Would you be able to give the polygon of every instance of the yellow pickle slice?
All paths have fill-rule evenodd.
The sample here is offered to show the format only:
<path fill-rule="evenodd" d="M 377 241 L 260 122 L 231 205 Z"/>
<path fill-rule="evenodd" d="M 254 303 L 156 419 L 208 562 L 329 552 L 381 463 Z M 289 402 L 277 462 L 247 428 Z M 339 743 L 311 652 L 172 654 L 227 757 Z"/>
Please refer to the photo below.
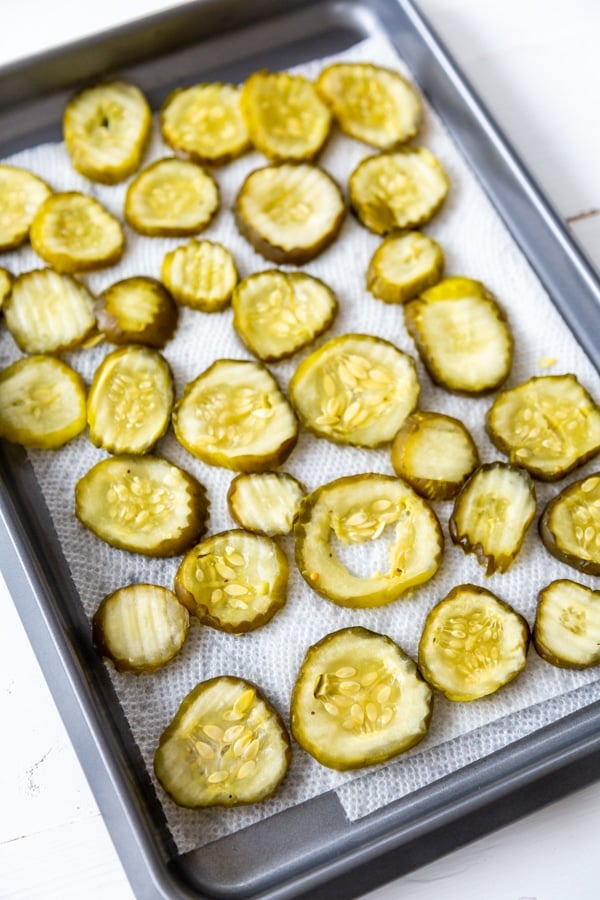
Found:
<path fill-rule="evenodd" d="M 318 488 L 303 501 L 294 529 L 296 562 L 301 575 L 316 592 L 339 605 L 355 608 L 382 606 L 396 599 L 411 589 L 431 579 L 441 564 L 443 549 L 443 537 L 437 517 L 427 502 L 417 495 L 409 485 L 394 477 L 375 474 L 366 474 L 339 478 Z"/>
<path fill-rule="evenodd" d="M 116 345 L 136 343 L 160 349 L 170 340 L 176 329 L 178 318 L 178 308 L 172 297 L 163 284 L 154 278 L 143 276 L 133 276 L 119 281 L 109 286 L 99 295 L 96 305 L 96 319 L 98 329 L 107 341 Z"/>
<path fill-rule="evenodd" d="M 0 221 L 0 252 L 17 248 L 28 240 L 31 225 L 40 206 L 53 193 L 47 183 L 26 169 L 5 164 L 0 164 L 0 194 L 2 205 L 2 215 Z"/>
<path fill-rule="evenodd" d="M 451 701 L 471 701 L 490 695 L 517 677 L 525 667 L 530 634 L 526 620 L 510 606 L 486 589 L 470 584 L 462 584 L 457 586 L 431 610 L 427 617 L 419 646 L 418 663 L 424 678 Z"/>
<path fill-rule="evenodd" d="M 291 722 L 292 734 L 301 746 L 324 766 L 340 770 L 354 769 L 386 761 L 416 745 L 428 732 L 432 711 L 432 691 L 423 679 L 414 661 L 390 637 L 359 627 L 349 627 L 327 635 L 307 651 L 293 690 L 291 704 Z"/>
<path fill-rule="evenodd" d="M 567 579 L 554 580 L 539 592 L 536 616 L 532 637 L 535 648 L 539 655 L 551 664 L 559 667 L 581 669 L 600 663 L 600 591 L 591 588 Z"/>
<path fill-rule="evenodd" d="M 596 576 L 600 575 L 600 473 L 596 472 L 567 486 L 546 505 L 539 522 L 539 532 L 544 544 L 551 554 L 564 563 L 584 573 Z"/>
<path fill-rule="evenodd" d="M 197 162 L 212 165 L 221 165 L 239 156 L 249 148 L 249 136 L 240 105 L 240 91 L 235 85 L 220 83 L 202 83 L 176 90 L 169 95 L 161 111 L 160 124 L 163 137 L 167 144 L 177 151 L 181 151 Z"/>
<path fill-rule="evenodd" d="M 164 666 L 174 658 L 183 645 L 189 630 L 190 620 L 188 611 L 179 601 L 173 591 L 158 585 L 142 583 L 122 587 L 105 597 L 93 617 L 93 633 L 95 645 L 101 654 L 112 661 L 117 671 L 141 673 L 151 673 Z"/>
<path fill-rule="evenodd" d="M 220 676 L 200 683 L 185 697 L 172 721 L 161 736 L 154 760 L 155 774 L 163 788 L 178 805 L 190 808 L 218 806 L 228 807 L 262 801 L 274 793 L 286 774 L 291 758 L 290 740 L 281 718 L 256 685 L 234 676 Z"/>
<path fill-rule="evenodd" d="M 306 358 L 298 367 L 289 384 L 290 399 L 304 426 L 319 436 L 338 443 L 369 447 L 376 447 L 392 440 L 406 419 L 416 406 L 420 390 L 414 360 L 392 344 L 380 338 L 358 334 L 348 334 L 329 340 Z"/>
<path fill-rule="evenodd" d="M 222 631 L 241 634 L 265 625 L 285 604 L 289 569 L 286 556 L 272 538 L 240 530 L 230 530 L 207 538 L 188 552 L 182 561 L 175 577 L 175 589 L 179 599 L 189 611 L 205 624 Z"/>
<path fill-rule="evenodd" d="M 161 277 L 167 288 L 178 304 L 208 313 L 221 311 L 230 303 L 232 293 L 238 281 L 238 273 L 232 253 L 220 244 L 207 240 L 199 241 L 192 239 L 186 245 L 180 246 L 166 254 L 162 264 Z"/>
<path fill-rule="evenodd" d="M 301 502 L 305 494 L 303 486 L 290 474 L 282 472 L 262 472 L 237 475 L 231 482 L 227 495 L 228 508 L 232 517 L 242 528 L 256 533 L 270 536 L 285 535 L 290 533 L 298 514 Z"/>
<path fill-rule="evenodd" d="M 7 299 L 11 292 L 14 280 L 14 276 L 6 269 L 0 266 L 0 313 L 1 313 L 5 300 Z"/>
<path fill-rule="evenodd" d="M 417 231 L 401 231 L 390 234 L 380 245 L 372 256 L 367 273 L 367 289 L 377 298 L 389 303 L 404 303 L 416 296 L 422 291 L 438 282 L 441 278 L 444 266 L 444 255 L 441 246 L 429 236 Z"/>

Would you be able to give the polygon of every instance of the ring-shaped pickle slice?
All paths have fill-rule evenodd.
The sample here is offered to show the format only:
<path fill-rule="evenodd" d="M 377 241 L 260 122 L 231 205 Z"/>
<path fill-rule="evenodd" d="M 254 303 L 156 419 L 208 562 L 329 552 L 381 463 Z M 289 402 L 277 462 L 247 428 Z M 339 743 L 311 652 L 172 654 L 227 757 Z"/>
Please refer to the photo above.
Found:
<path fill-rule="evenodd" d="M 146 276 L 133 276 L 119 281 L 109 286 L 99 295 L 96 305 L 96 318 L 98 329 L 108 342 L 119 345 L 136 343 L 160 349 L 170 340 L 176 328 L 178 319 L 178 308 L 170 293 L 160 281 Z"/>
<path fill-rule="evenodd" d="M 249 136 L 241 109 L 239 88 L 232 84 L 214 82 L 194 85 L 176 90 L 167 97 L 160 114 L 160 124 L 163 138 L 174 150 L 183 152 L 196 162 L 213 165 L 224 164 L 244 153 L 249 148 Z"/>
<path fill-rule="evenodd" d="M 564 668 L 581 669 L 600 664 L 600 591 L 567 579 L 558 579 L 543 588 L 539 594 L 535 622 L 532 635 L 534 646 L 540 656 L 553 665 Z"/>
<path fill-rule="evenodd" d="M 47 183 L 27 169 L 0 163 L 0 194 L 2 205 L 2 217 L 0 221 L 0 252 L 17 248 L 28 240 L 31 225 L 40 206 L 53 193 Z"/>
<path fill-rule="evenodd" d="M 11 293 L 14 277 L 8 270 L 3 267 L 0 267 L 0 315 L 5 301 Z"/>
<path fill-rule="evenodd" d="M 396 477 L 374 474 L 342 477 L 322 486 L 307 496 L 303 502 L 294 528 L 296 564 L 304 579 L 316 592 L 339 605 L 355 608 L 383 606 L 433 577 L 440 565 L 443 551 L 443 537 L 437 517 L 426 501 L 417 495 L 409 485 Z"/>
<path fill-rule="evenodd" d="M 284 472 L 257 472 L 237 475 L 231 482 L 227 495 L 228 508 L 233 519 L 243 528 L 258 534 L 273 536 L 289 534 L 297 517 L 302 499 L 305 495 L 305 489 L 293 476 Z"/>
<path fill-rule="evenodd" d="M 441 279 L 444 266 L 444 255 L 441 246 L 429 236 L 417 231 L 400 231 L 388 235 L 377 248 L 370 261 L 367 273 L 367 289 L 377 298 L 389 303 L 405 303 Z"/>
<path fill-rule="evenodd" d="M 589 575 L 600 576 L 600 472 L 595 472 L 569 485 L 546 504 L 539 522 L 539 532 L 546 549 L 559 560 L 576 569 Z"/>
<path fill-rule="evenodd" d="M 323 765 L 334 769 L 345 770 L 367 766 L 386 761 L 413 747 L 426 736 L 431 718 L 433 697 L 431 689 L 421 676 L 414 661 L 390 637 L 359 627 L 349 627 L 327 635 L 307 651 L 293 689 L 291 704 L 291 725 L 293 736 L 303 748 Z"/>
<path fill-rule="evenodd" d="M 206 240 L 199 241 L 192 239 L 186 244 L 178 247 L 166 254 L 163 261 L 161 272 L 162 279 L 175 301 L 180 305 L 208 313 L 221 311 L 229 305 L 234 288 L 238 281 L 237 267 L 230 251 L 221 244 Z"/>

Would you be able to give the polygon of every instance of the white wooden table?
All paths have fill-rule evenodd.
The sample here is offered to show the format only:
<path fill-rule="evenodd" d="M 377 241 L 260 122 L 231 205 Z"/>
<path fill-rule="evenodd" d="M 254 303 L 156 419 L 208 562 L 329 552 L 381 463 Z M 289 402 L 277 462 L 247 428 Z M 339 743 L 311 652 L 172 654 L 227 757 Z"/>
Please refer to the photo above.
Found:
<path fill-rule="evenodd" d="M 487 0 L 419 0 L 422 7 L 591 259 L 600 268 L 600 65 L 598 49 L 600 34 L 600 5 L 592 0 Z M 131 900 L 133 895 L 1 576 L 0 579 L 0 898 L 42 900 Z M 597 848 L 600 829 L 600 784 L 595 784 L 368 895 L 371 900 L 436 900 L 567 900 L 596 900 L 600 894 L 600 855 Z M 66 0 L 20 0 L 6 8 L 0 33 L 0 64 L 176 4 L 173 0 L 110 0 L 76 4 Z"/>

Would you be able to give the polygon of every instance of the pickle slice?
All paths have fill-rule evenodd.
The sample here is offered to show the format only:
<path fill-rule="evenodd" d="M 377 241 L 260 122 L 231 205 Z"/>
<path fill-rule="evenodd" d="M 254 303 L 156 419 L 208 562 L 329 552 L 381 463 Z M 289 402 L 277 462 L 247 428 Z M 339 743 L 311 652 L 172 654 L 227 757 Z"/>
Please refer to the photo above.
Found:
<path fill-rule="evenodd" d="M 253 274 L 242 280 L 237 286 L 232 297 L 233 323 L 239 335 L 249 349 L 263 361 L 276 361 L 288 357 L 309 344 L 330 326 L 337 312 L 337 300 L 332 290 L 322 281 L 303 272 L 289 273 L 273 269 Z"/>
<path fill-rule="evenodd" d="M 282 719 L 254 684 L 234 676 L 220 676 L 198 684 L 184 699 L 171 723 L 162 734 L 154 759 L 155 774 L 164 789 L 178 805 L 191 808 L 217 806 L 228 807 L 262 801 L 274 793 L 286 774 L 291 757 L 290 741 Z"/>
<path fill-rule="evenodd" d="M 9 296 L 11 292 L 14 280 L 14 276 L 6 269 L 0 266 L 0 314 L 1 312 L 5 301 Z"/>
<path fill-rule="evenodd" d="M 238 634 L 248 632 L 266 624 L 285 603 L 287 595 L 288 565 L 285 555 L 272 538 L 240 530 L 231 530 L 207 538 L 187 553 L 180 565 L 175 578 L 175 590 L 180 600 L 192 614 L 205 624 L 223 631 Z"/>
<path fill-rule="evenodd" d="M 18 247 L 27 241 L 33 220 L 40 206 L 53 193 L 47 183 L 26 169 L 0 163 L 0 195 L 2 207 L 2 216 L 0 222 L 0 252 L 10 250 Z"/>
<path fill-rule="evenodd" d="M 98 329 L 107 341 L 117 345 L 135 343 L 161 349 L 173 335 L 178 322 L 178 307 L 164 285 L 156 279 L 144 276 L 135 276 L 118 281 L 110 286 L 99 296 L 96 306 L 96 317 Z"/>
<path fill-rule="evenodd" d="M 236 198 L 234 211 L 238 230 L 262 256 L 277 263 L 303 264 L 316 257 L 332 243 L 340 230 L 345 214 L 345 204 L 340 188 L 324 170 L 306 163 L 281 163 L 252 171 L 246 178 Z"/>
<path fill-rule="evenodd" d="M 478 450 L 470 434 L 464 425 L 455 418 L 436 412 L 420 412 L 416 411 L 407 419 L 396 436 L 392 445 L 391 460 L 394 471 L 407 482 L 422 496 L 431 501 L 442 501 L 453 499 L 467 479 L 479 464 Z"/>
<path fill-rule="evenodd" d="M 444 256 L 441 246 L 429 236 L 417 231 L 394 233 L 385 238 L 372 256 L 367 273 L 367 288 L 376 297 L 388 303 L 404 303 L 416 296 L 422 291 L 438 282 L 441 278 L 444 265 Z"/>
<path fill-rule="evenodd" d="M 427 617 L 419 646 L 418 664 L 425 679 L 452 701 L 471 701 L 490 695 L 517 677 L 525 667 L 530 635 L 526 620 L 509 605 L 484 588 L 469 584 L 457 586 L 431 610 Z"/>
<path fill-rule="evenodd" d="M 426 147 L 405 147 L 390 153 L 383 153 L 365 158 L 350 175 L 349 188 L 351 206 L 361 223 L 374 233 L 384 235 L 396 229 L 415 228 L 428 222 L 443 204 L 449 189 L 448 178 L 440 162 Z"/>
<path fill-rule="evenodd" d="M 125 201 L 124 213 L 127 223 L 136 231 L 147 236 L 184 236 L 196 234 L 206 228 L 215 216 L 220 204 L 219 190 L 214 178 L 197 163 L 172 157 L 161 159 L 149 165 L 137 175 L 128 188 Z"/>
<path fill-rule="evenodd" d="M 489 436 L 499 450 L 508 455 L 510 461 L 528 470 L 534 477 L 547 481 L 556 481 L 600 452 L 600 409 L 573 374 L 534 377 L 516 387 L 501 392 L 488 412 L 486 423 Z"/>
<path fill-rule="evenodd" d="M 160 457 L 113 456 L 96 464 L 77 482 L 75 491 L 76 515 L 85 526 L 102 540 L 117 548 L 154 557 L 167 557 L 179 555 L 195 544 L 205 532 L 208 513 L 208 504 L 205 488 L 190 474 Z"/>
<path fill-rule="evenodd" d="M 547 504 L 539 521 L 540 536 L 549 552 L 562 562 L 584 573 L 596 576 L 600 575 L 600 473 L 596 472 L 567 486 Z"/>
<path fill-rule="evenodd" d="M 123 229 L 118 221 L 93 197 L 76 192 L 66 192 L 50 195 L 39 208 L 31 225 L 30 234 L 31 245 L 37 254 L 58 271 L 70 273 L 83 272 L 109 267 L 117 263 L 123 255 L 125 244 Z"/>
<path fill-rule="evenodd" d="M 107 184 L 114 184 L 127 178 L 138 168 L 151 136 L 152 121 L 150 108 L 143 94 L 135 85 L 119 81 L 92 86 L 80 92 L 67 104 L 63 119 L 63 131 L 65 143 L 75 169 L 92 181 Z"/>
<path fill-rule="evenodd" d="M 523 470 L 509 464 L 495 462 L 480 466 L 469 478 L 456 498 L 449 524 L 451 539 L 467 553 L 474 553 L 480 565 L 485 566 L 487 576 L 497 572 L 503 573 L 512 565 L 520 549 L 526 532 L 535 514 L 536 509 L 535 488 L 529 475 Z"/>
<path fill-rule="evenodd" d="M 179 601 L 173 591 L 161 586 L 142 583 L 122 587 L 104 598 L 93 618 L 93 633 L 95 644 L 101 654 L 111 660 L 118 671 L 129 671 L 139 673 L 152 673 L 172 660 L 182 647 L 189 630 L 190 620 L 188 611 Z"/>
<path fill-rule="evenodd" d="M 210 464 L 245 472 L 262 471 L 279 465 L 286 459 L 296 443 L 298 431 L 298 423 L 292 410 L 269 371 L 259 363 L 239 360 L 218 360 L 186 387 L 182 397 L 175 407 L 172 418 L 175 434 L 180 443 L 193 455 Z"/>
<path fill-rule="evenodd" d="M 161 111 L 160 122 L 163 138 L 173 149 L 184 152 L 197 162 L 214 165 L 224 164 L 244 153 L 249 145 L 248 133 L 240 105 L 240 91 L 235 85 L 220 83 L 203 83 L 179 89 L 169 95 Z"/>
<path fill-rule="evenodd" d="M 238 475 L 232 481 L 227 494 L 228 508 L 235 521 L 245 529 L 256 533 L 270 536 L 285 535 L 290 533 L 299 511 L 300 504 L 305 494 L 304 488 L 292 475 L 280 472 L 264 472 Z"/>
<path fill-rule="evenodd" d="M 426 736 L 431 718 L 433 697 L 431 689 L 422 678 L 413 660 L 387 636 L 359 627 L 349 627 L 327 635 L 307 651 L 294 687 L 291 702 L 291 725 L 293 736 L 303 748 L 323 765 L 338 770 L 353 769 L 386 761 L 414 746 Z"/>
<path fill-rule="evenodd" d="M 540 591 L 533 633 L 533 643 L 538 654 L 553 665 L 565 668 L 581 669 L 600 663 L 600 592 L 567 579 L 561 579 L 552 582 Z"/>
<path fill-rule="evenodd" d="M 490 292 L 479 282 L 465 277 L 454 277 L 445 279 L 404 305 L 405 324 L 414 340 L 422 360 L 434 382 L 451 391 L 471 395 L 488 393 L 497 389 L 507 379 L 512 364 L 513 340 L 505 315 Z"/>
<path fill-rule="evenodd" d="M 289 384 L 290 399 L 304 426 L 319 436 L 340 443 L 358 446 L 375 447 L 392 440 L 417 403 L 420 389 L 414 362 L 410 357 L 385 340 L 367 335 L 348 334 L 330 340 L 306 358 L 298 367 Z"/>
<path fill-rule="evenodd" d="M 415 136 L 420 126 L 422 115 L 422 106 L 419 95 L 412 85 L 395 71 L 367 63 L 338 63 L 326 67 L 321 73 L 317 81 L 317 90 L 330 106 L 342 130 L 350 136 L 382 150 L 390 150 Z"/>
<path fill-rule="evenodd" d="M 208 313 L 221 311 L 229 304 L 232 293 L 238 281 L 238 274 L 234 259 L 230 252 L 220 244 L 206 240 L 200 241 L 192 239 L 185 245 L 178 247 L 165 255 L 162 266 L 161 278 L 178 304 Z"/>
<path fill-rule="evenodd" d="M 317 489 L 304 500 L 294 529 L 296 562 L 302 576 L 316 592 L 339 605 L 355 608 L 380 606 L 391 602 L 410 589 L 432 578 L 442 561 L 443 539 L 439 523 L 431 507 L 406 484 L 395 477 L 373 474 L 341 477 Z"/>
<path fill-rule="evenodd" d="M 10 296 L 5 300 L 4 311 L 5 323 L 19 348 L 26 353 L 59 353 L 77 348 L 83 344 L 95 329 L 94 300 L 84 285 L 67 275 L 63 275 L 50 269 L 28 271 L 15 279 Z"/>
<path fill-rule="evenodd" d="M 310 161 L 319 154 L 330 133 L 332 118 L 330 110 L 320 97 L 313 83 L 300 75 L 294 75 L 284 72 L 273 73 L 265 71 L 258 71 L 251 75 L 241 88 L 241 107 L 253 146 L 271 160 L 278 162 L 286 160 L 299 161 Z"/>
<path fill-rule="evenodd" d="M 92 444 L 114 454 L 143 454 L 149 451 L 167 430 L 174 398 L 173 378 L 168 364 L 158 351 L 140 345 L 129 345 L 114 351 L 106 356 L 96 371 L 89 391 L 87 416 Z"/>
<path fill-rule="evenodd" d="M 0 436 L 20 445 L 45 449 L 55 449 L 62 446 L 80 433 L 86 426 L 86 389 L 82 378 L 67 364 L 51 356 L 33 355 L 16 361 L 0 372 Z"/>

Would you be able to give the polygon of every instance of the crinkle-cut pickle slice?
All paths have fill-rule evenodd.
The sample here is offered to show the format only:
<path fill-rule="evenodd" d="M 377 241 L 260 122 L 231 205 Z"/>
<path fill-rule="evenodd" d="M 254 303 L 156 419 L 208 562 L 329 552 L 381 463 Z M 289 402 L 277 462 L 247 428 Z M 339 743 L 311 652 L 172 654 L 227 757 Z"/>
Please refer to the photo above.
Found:
<path fill-rule="evenodd" d="M 282 472 L 262 472 L 237 475 L 231 482 L 227 495 L 228 508 L 233 519 L 243 528 L 256 533 L 270 536 L 285 535 L 290 533 L 299 511 L 300 504 L 305 494 L 303 486 L 290 474 Z"/>
<path fill-rule="evenodd" d="M 510 461 L 527 469 L 534 477 L 547 481 L 556 481 L 600 452 L 600 408 L 573 374 L 534 376 L 519 386 L 501 391 L 487 414 L 486 425 L 489 436 L 499 450 L 508 455 Z"/>
<path fill-rule="evenodd" d="M 64 362 L 51 356 L 33 355 L 16 361 L 0 372 L 0 436 L 20 445 L 45 449 L 55 449 L 62 446 L 80 433 L 86 426 L 86 386 L 80 375 Z"/>
<path fill-rule="evenodd" d="M 2 208 L 2 214 L 0 218 L 0 252 L 10 250 L 18 247 L 27 241 L 33 220 L 40 206 L 52 192 L 47 183 L 26 169 L 0 163 L 0 200 Z"/>
<path fill-rule="evenodd" d="M 323 765 L 338 770 L 353 769 L 386 761 L 414 746 L 426 736 L 431 718 L 433 697 L 431 689 L 422 678 L 413 660 L 390 637 L 359 627 L 349 627 L 327 635 L 307 651 L 293 690 L 291 704 L 291 725 L 293 736 L 303 748 Z"/>
<path fill-rule="evenodd" d="M 115 350 L 106 356 L 95 372 L 89 392 L 87 415 L 90 439 L 94 445 L 114 454 L 142 454 L 148 452 L 165 433 L 169 424 L 174 397 L 173 379 L 168 363 L 158 351 L 139 345 L 130 345 Z"/>
<path fill-rule="evenodd" d="M 539 522 L 539 532 L 544 544 L 550 553 L 562 562 L 589 575 L 600 576 L 600 472 L 596 472 L 567 486 L 546 505 Z"/>
<path fill-rule="evenodd" d="M 17 345 L 24 353 L 43 354 L 61 353 L 81 346 L 95 329 L 94 299 L 85 286 L 70 276 L 61 274 L 51 269 L 40 269 L 24 273 L 15 279 L 10 296 L 5 300 L 4 311 L 5 323 Z"/>
<path fill-rule="evenodd" d="M 527 472 L 509 464 L 496 462 L 479 466 L 469 478 L 456 498 L 449 524 L 451 539 L 467 553 L 474 553 L 479 563 L 486 568 L 486 575 L 506 572 L 518 555 L 526 532 L 535 515 L 536 501 L 534 484 Z"/>
<path fill-rule="evenodd" d="M 488 393 L 497 389 L 507 378 L 512 365 L 513 347 L 512 335 L 505 314 L 489 291 L 479 282 L 465 277 L 453 277 L 445 279 L 404 305 L 405 324 L 433 381 L 450 391 L 471 395 Z"/>
<path fill-rule="evenodd" d="M 113 547 L 154 557 L 167 557 L 179 555 L 195 544 L 205 532 L 208 513 L 208 502 L 204 486 L 189 473 L 160 457 L 124 455 L 111 457 L 96 464 L 77 482 L 75 492 L 76 515 L 83 524 L 98 537 Z"/>
<path fill-rule="evenodd" d="M 178 304 L 208 313 L 221 311 L 230 303 L 232 293 L 238 281 L 238 273 L 232 254 L 223 245 L 207 240 L 199 241 L 192 239 L 186 244 L 178 247 L 166 254 L 162 266 L 161 277 L 173 297 Z"/>
<path fill-rule="evenodd" d="M 390 69 L 367 63 L 337 63 L 324 68 L 316 83 L 318 92 L 331 107 L 341 129 L 350 136 L 382 150 L 390 150 L 414 137 L 417 133 L 422 119 L 422 106 L 419 95 L 412 85 L 398 73 Z"/>
<path fill-rule="evenodd" d="M 175 434 L 180 443 L 193 455 L 210 464 L 245 472 L 263 471 L 280 465 L 289 455 L 297 440 L 298 424 L 293 411 L 271 374 L 262 364 L 248 361 L 219 359 L 187 386 L 175 407 L 172 418 Z"/>
<path fill-rule="evenodd" d="M 241 634 L 265 625 L 284 605 L 287 597 L 288 565 L 285 554 L 272 538 L 240 530 L 230 530 L 209 537 L 188 552 L 182 561 L 175 577 L 175 590 L 180 600 L 192 614 L 205 624 L 222 631 Z"/>
<path fill-rule="evenodd" d="M 463 423 L 452 417 L 436 412 L 415 411 L 405 422 L 394 439 L 391 451 L 391 462 L 395 472 L 406 481 L 422 496 L 431 501 L 442 501 L 454 498 L 466 480 L 479 464 L 479 454 L 473 439 Z"/>
<path fill-rule="evenodd" d="M 452 589 L 428 614 L 419 645 L 418 658 L 419 667 L 426 680 L 452 701 L 472 701 L 491 694 L 517 677 L 525 667 L 530 634 L 526 620 L 509 605 L 484 588 L 469 584 L 461 584 Z"/>
<path fill-rule="evenodd" d="M 288 357 L 309 344 L 330 326 L 337 312 L 338 305 L 335 294 L 323 281 L 303 272 L 287 272 L 274 269 L 252 274 L 239 282 L 232 295 L 233 323 L 237 332 L 248 348 L 264 362 L 276 361 Z"/>
<path fill-rule="evenodd" d="M 377 298 L 389 303 L 404 303 L 416 296 L 422 291 L 438 282 L 441 278 L 444 266 L 444 255 L 441 246 L 429 236 L 417 231 L 401 231 L 389 235 L 379 246 L 371 258 L 367 274 L 367 288 Z"/>
<path fill-rule="evenodd" d="M 205 229 L 215 216 L 220 204 L 219 190 L 214 178 L 196 162 L 171 157 L 158 160 L 143 169 L 130 184 L 127 191 L 124 210 L 125 219 L 134 230 L 146 236 L 186 236 L 196 234 Z"/>
<path fill-rule="evenodd" d="M 100 202 L 91 196 L 76 192 L 65 192 L 50 195 L 38 209 L 30 229 L 30 242 L 36 253 L 46 262 L 60 272 L 73 273 L 90 271 L 111 266 L 119 262 L 124 252 L 125 242 L 123 230 L 118 220 L 110 214 Z"/>
<path fill-rule="evenodd" d="M 174 149 L 185 153 L 196 162 L 213 165 L 224 164 L 244 153 L 249 148 L 249 136 L 240 105 L 240 91 L 236 85 L 215 82 L 198 84 L 176 90 L 168 96 L 161 111 L 160 124 L 164 141 Z"/>
<path fill-rule="evenodd" d="M 154 759 L 155 774 L 164 789 L 178 805 L 191 808 L 217 806 L 227 807 L 258 802 L 273 795 L 286 774 L 291 757 L 290 740 L 281 718 L 256 685 L 234 676 L 220 676 L 198 684 L 184 699 L 171 723 L 162 734 Z"/>
<path fill-rule="evenodd" d="M 1 312 L 5 301 L 10 294 L 14 280 L 14 276 L 6 269 L 0 266 L 0 314 Z"/>
<path fill-rule="evenodd" d="M 345 216 L 345 203 L 340 188 L 324 170 L 306 163 L 281 163 L 255 170 L 247 176 L 236 198 L 234 212 L 238 230 L 263 257 L 276 263 L 302 264 L 315 258 L 335 240 Z"/>
<path fill-rule="evenodd" d="M 330 340 L 307 357 L 298 367 L 289 384 L 290 399 L 305 427 L 319 436 L 338 443 L 369 447 L 375 447 L 390 441 L 416 406 L 420 390 L 415 364 L 411 357 L 383 339 L 361 334 L 348 334 Z"/>
<path fill-rule="evenodd" d="M 426 147 L 405 147 L 393 152 L 367 157 L 352 172 L 349 183 L 350 204 L 362 224 L 374 233 L 384 235 L 396 229 L 415 228 L 428 222 L 443 204 L 449 189 L 448 178 L 440 162 Z"/>
<path fill-rule="evenodd" d="M 95 645 L 101 654 L 112 661 L 117 670 L 141 673 L 152 673 L 172 660 L 182 647 L 189 630 L 190 620 L 188 611 L 179 601 L 173 591 L 159 585 L 140 583 L 120 588 L 104 598 L 93 618 L 93 632 Z"/>
<path fill-rule="evenodd" d="M 313 83 L 300 75 L 283 72 L 272 73 L 264 70 L 253 73 L 244 83 L 241 90 L 241 106 L 252 145 L 269 159 L 277 162 L 286 160 L 299 161 L 310 161 L 319 154 L 330 133 L 332 118 L 330 110 L 320 97 Z"/>
<path fill-rule="evenodd" d="M 96 317 L 98 329 L 107 341 L 116 345 L 136 343 L 160 349 L 170 340 L 176 328 L 179 314 L 177 305 L 164 285 L 156 279 L 145 276 L 134 276 L 119 281 L 109 286 L 99 297 L 96 304 Z"/>
<path fill-rule="evenodd" d="M 417 495 L 409 485 L 394 477 L 374 474 L 343 477 L 322 486 L 304 499 L 294 528 L 296 562 L 302 576 L 316 592 L 339 605 L 355 608 L 382 606 L 433 577 L 440 565 L 443 551 L 443 537 L 437 517 L 427 502 Z"/>
<path fill-rule="evenodd" d="M 588 587 L 568 579 L 560 579 L 552 582 L 541 590 L 539 594 L 536 616 L 532 637 L 535 648 L 539 655 L 551 664 L 559 667 L 581 669 L 600 663 L 600 591 Z"/>
<path fill-rule="evenodd" d="M 66 146 L 75 169 L 92 181 L 107 184 L 115 184 L 127 178 L 137 170 L 150 139 L 152 123 L 150 108 L 143 94 L 135 85 L 116 81 L 87 88 L 76 95 L 66 106 L 63 119 L 63 132 Z"/>

